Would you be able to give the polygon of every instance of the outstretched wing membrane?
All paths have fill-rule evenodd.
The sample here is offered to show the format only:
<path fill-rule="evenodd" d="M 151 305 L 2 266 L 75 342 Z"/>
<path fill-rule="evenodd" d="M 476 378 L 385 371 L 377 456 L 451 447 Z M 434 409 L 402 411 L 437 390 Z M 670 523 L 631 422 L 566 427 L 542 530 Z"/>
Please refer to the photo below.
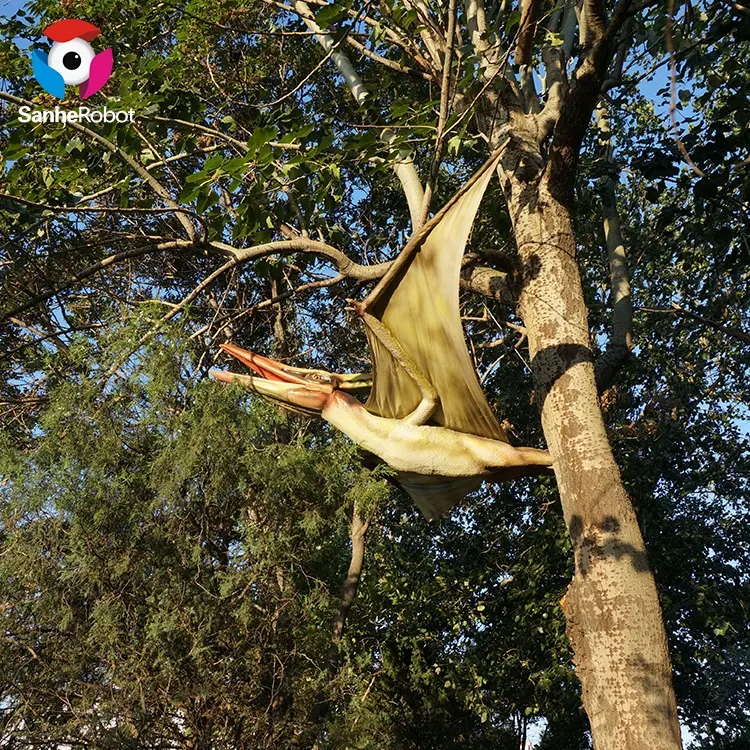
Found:
<path fill-rule="evenodd" d="M 485 397 L 466 346 L 459 308 L 459 283 L 462 258 L 477 211 L 500 155 L 497 151 L 458 193 L 404 248 L 387 274 L 363 303 L 363 308 L 386 326 L 438 391 L 440 406 L 431 419 L 432 423 L 455 430 L 507 442 L 505 434 L 496 419 Z M 403 418 L 414 410 L 421 400 L 420 391 L 412 379 L 376 337 L 366 330 L 373 357 L 373 387 L 365 407 L 371 412 L 387 418 Z"/>

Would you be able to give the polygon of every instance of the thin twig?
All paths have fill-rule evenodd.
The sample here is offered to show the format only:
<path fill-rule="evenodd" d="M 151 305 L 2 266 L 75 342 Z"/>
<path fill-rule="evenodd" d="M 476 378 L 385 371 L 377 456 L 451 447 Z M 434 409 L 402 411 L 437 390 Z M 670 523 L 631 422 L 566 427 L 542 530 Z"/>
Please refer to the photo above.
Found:
<path fill-rule="evenodd" d="M 123 214 L 148 214 L 181 213 L 191 216 L 202 224 L 204 231 L 204 241 L 207 240 L 208 228 L 203 217 L 191 210 L 179 207 L 149 208 L 127 207 L 100 207 L 96 206 L 84 207 L 79 205 L 71 206 L 60 206 L 32 201 L 9 193 L 0 192 L 0 197 L 32 208 L 60 213 L 100 213 Z"/>
<path fill-rule="evenodd" d="M 698 176 L 704 177 L 705 173 L 694 163 L 682 141 L 679 136 L 679 131 L 676 116 L 676 88 L 677 84 L 676 71 L 676 62 L 672 28 L 675 0 L 669 0 L 667 15 L 665 26 L 665 41 L 669 55 L 670 61 L 670 112 L 671 127 L 673 138 L 685 161 Z"/>
<path fill-rule="evenodd" d="M 109 266 L 122 261 L 148 254 L 163 252 L 172 249 L 191 247 L 193 243 L 187 240 L 175 240 L 132 249 L 119 253 L 112 254 L 77 273 L 71 279 L 56 286 L 52 289 L 35 295 L 28 301 L 11 309 L 0 316 L 0 322 L 16 316 L 40 303 L 53 297 L 77 283 L 90 277 Z"/>
<path fill-rule="evenodd" d="M 439 171 L 444 149 L 445 131 L 450 101 L 451 85 L 451 72 L 452 58 L 455 41 L 456 15 L 456 0 L 449 0 L 448 13 L 447 46 L 444 57 L 441 86 L 441 99 L 434 154 L 430 169 L 430 175 L 424 191 L 419 223 L 414 229 L 416 233 L 426 222 Z"/>
<path fill-rule="evenodd" d="M 684 309 L 676 303 L 673 303 L 671 308 L 658 308 L 638 307 L 637 310 L 650 313 L 672 314 L 687 317 L 714 329 L 720 331 L 733 338 L 747 344 L 750 344 L 750 334 L 744 332 L 738 329 L 727 327 L 715 321 Z"/>

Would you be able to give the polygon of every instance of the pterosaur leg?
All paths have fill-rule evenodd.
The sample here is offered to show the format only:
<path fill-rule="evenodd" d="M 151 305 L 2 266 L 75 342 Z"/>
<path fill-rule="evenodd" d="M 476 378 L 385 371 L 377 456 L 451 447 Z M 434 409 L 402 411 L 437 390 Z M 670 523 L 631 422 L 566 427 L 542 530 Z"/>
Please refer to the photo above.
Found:
<path fill-rule="evenodd" d="M 364 310 L 361 304 L 348 299 L 354 309 L 360 316 L 367 327 L 389 352 L 394 359 L 407 373 L 413 380 L 418 387 L 422 398 L 418 406 L 402 420 L 406 423 L 417 426 L 426 424 L 435 411 L 439 403 L 439 396 L 435 387 L 422 372 L 412 358 L 403 348 L 387 327 L 378 319 Z"/>

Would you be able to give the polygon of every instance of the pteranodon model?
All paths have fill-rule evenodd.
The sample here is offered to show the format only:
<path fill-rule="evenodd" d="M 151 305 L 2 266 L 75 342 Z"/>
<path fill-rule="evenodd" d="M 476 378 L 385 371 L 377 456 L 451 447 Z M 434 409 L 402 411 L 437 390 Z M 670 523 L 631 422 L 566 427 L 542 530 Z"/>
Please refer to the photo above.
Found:
<path fill-rule="evenodd" d="M 549 452 L 532 448 L 511 446 L 485 398 L 465 343 L 459 308 L 459 283 L 462 258 L 475 215 L 501 153 L 496 153 L 424 228 L 408 242 L 384 276 L 364 301 L 351 303 L 363 321 L 372 353 L 373 375 L 345 375 L 290 367 L 232 345 L 222 345 L 223 349 L 253 370 L 254 377 L 213 370 L 211 374 L 224 382 L 235 382 L 290 409 L 320 416 L 395 470 L 396 481 L 406 490 L 429 520 L 448 511 L 484 481 L 502 481 L 522 476 L 552 472 Z M 348 393 L 371 389 L 365 405 Z"/>

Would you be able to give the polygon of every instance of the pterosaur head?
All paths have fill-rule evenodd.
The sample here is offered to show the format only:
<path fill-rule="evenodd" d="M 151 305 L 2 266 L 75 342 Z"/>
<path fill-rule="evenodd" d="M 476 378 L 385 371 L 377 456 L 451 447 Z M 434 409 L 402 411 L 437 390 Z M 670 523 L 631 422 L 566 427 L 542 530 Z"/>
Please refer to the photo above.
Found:
<path fill-rule="evenodd" d="M 291 411 L 312 416 L 319 416 L 335 391 L 339 390 L 353 392 L 368 390 L 373 382 L 369 374 L 338 374 L 320 370 L 291 367 L 231 344 L 225 344 L 220 347 L 251 369 L 256 375 L 240 375 L 223 371 L 211 370 L 210 374 L 215 378 L 224 382 L 237 383 Z"/>

